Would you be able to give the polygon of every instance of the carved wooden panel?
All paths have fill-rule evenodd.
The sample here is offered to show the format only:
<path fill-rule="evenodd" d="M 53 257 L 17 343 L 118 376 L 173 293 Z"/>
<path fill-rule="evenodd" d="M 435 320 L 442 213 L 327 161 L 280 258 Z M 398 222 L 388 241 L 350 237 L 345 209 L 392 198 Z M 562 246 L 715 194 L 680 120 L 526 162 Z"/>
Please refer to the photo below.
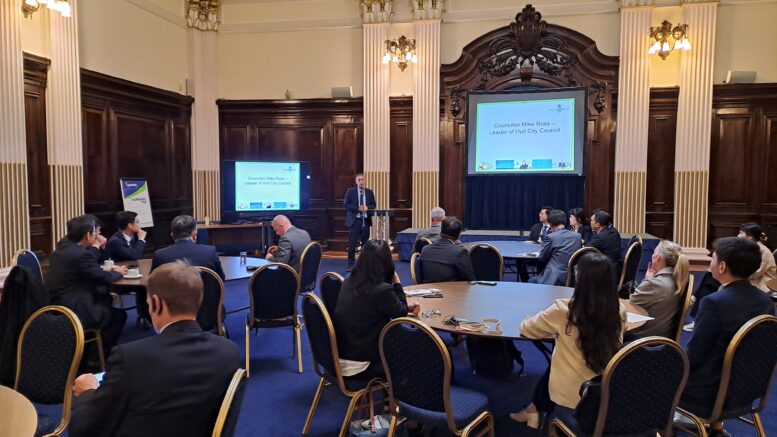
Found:
<path fill-rule="evenodd" d="M 50 63 L 47 59 L 24 53 L 24 93 L 27 165 L 28 200 L 30 223 L 30 249 L 37 253 L 39 257 L 47 255 L 51 249 L 51 201 L 47 149 L 46 106 L 47 71 Z"/>
<path fill-rule="evenodd" d="M 119 184 L 119 177 L 143 177 L 148 179 L 155 227 L 149 229 L 148 239 L 156 249 L 170 243 L 170 222 L 176 215 L 192 213 L 192 182 L 190 124 L 192 98 L 85 70 L 81 70 L 84 158 L 85 210 L 103 220 L 103 234 L 108 235 L 115 231 L 115 214 L 123 209 Z"/>
<path fill-rule="evenodd" d="M 679 88 L 657 88 L 651 90 L 650 111 L 650 116 L 648 128 L 648 141 L 646 187 L 646 232 L 661 238 L 672 239 L 673 235 L 674 205 L 674 173 L 677 113 L 677 100 L 679 93 Z"/>
<path fill-rule="evenodd" d="M 765 152 L 763 162 L 765 165 L 764 174 L 768 179 L 775 182 L 763 184 L 765 189 L 762 205 L 777 209 L 777 113 L 771 113 L 765 114 L 764 119 L 765 126 L 764 135 Z"/>
<path fill-rule="evenodd" d="M 753 114 L 744 113 L 739 111 L 733 113 L 728 110 L 717 113 L 713 121 L 713 133 L 711 145 L 710 168 L 710 174 L 715 176 L 710 178 L 710 203 L 712 207 L 721 206 L 745 206 L 751 204 L 753 197 L 747 193 L 752 190 L 752 183 L 754 156 L 746 150 L 753 148 L 753 133 L 754 123 Z"/>
<path fill-rule="evenodd" d="M 390 235 L 394 236 L 398 232 L 411 227 L 412 207 L 412 168 L 413 146 L 412 97 L 392 97 L 390 101 L 390 191 L 389 208 L 394 209 L 395 215 L 390 222 Z"/>

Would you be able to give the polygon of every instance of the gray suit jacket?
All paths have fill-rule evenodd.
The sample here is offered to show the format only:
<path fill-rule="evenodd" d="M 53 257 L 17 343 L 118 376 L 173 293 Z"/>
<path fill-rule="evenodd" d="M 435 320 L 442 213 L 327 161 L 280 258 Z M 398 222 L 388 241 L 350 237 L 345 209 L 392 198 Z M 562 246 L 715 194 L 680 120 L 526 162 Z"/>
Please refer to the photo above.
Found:
<path fill-rule="evenodd" d="M 433 243 L 437 241 L 440 237 L 441 228 L 441 224 L 433 225 L 428 228 L 420 229 L 417 234 L 416 239 L 423 237 L 427 238 Z"/>
<path fill-rule="evenodd" d="M 538 259 L 538 265 L 542 269 L 541 274 L 532 281 L 537 283 L 551 285 L 565 285 L 569 259 L 573 253 L 582 247 L 582 238 L 580 234 L 571 231 L 565 228 L 561 228 L 548 234 L 544 239 Z"/>
<path fill-rule="evenodd" d="M 629 298 L 630 302 L 644 308 L 654 320 L 649 321 L 642 326 L 629 332 L 628 339 L 636 339 L 648 336 L 658 336 L 674 338 L 675 333 L 674 318 L 680 308 L 681 302 L 672 276 L 673 268 L 667 267 L 662 269 L 652 278 L 647 278 L 642 281 Z"/>
<path fill-rule="evenodd" d="M 302 253 L 307 245 L 312 241 L 307 231 L 291 226 L 278 241 L 278 248 L 276 253 L 272 260 L 274 262 L 278 262 L 287 264 L 298 271 Z"/>

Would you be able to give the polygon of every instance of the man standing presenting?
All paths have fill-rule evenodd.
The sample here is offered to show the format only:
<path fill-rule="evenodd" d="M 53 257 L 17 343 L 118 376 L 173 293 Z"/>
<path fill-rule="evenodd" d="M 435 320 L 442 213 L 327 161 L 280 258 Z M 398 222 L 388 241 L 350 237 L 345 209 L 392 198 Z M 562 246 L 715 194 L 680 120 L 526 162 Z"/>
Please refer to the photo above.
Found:
<path fill-rule="evenodd" d="M 277 215 L 272 221 L 272 225 L 273 229 L 280 238 L 278 244 L 270 247 L 266 256 L 267 260 L 274 262 L 284 263 L 290 266 L 299 272 L 300 259 L 303 251 L 311 241 L 310 235 L 306 231 L 293 226 L 289 219 L 283 215 Z"/>
<path fill-rule="evenodd" d="M 358 243 L 362 245 L 369 240 L 370 228 L 372 224 L 371 218 L 368 211 L 376 209 L 376 202 L 374 194 L 372 190 L 365 187 L 365 179 L 363 174 L 357 173 L 355 177 L 356 186 L 348 189 L 345 195 L 344 202 L 344 207 L 346 211 L 345 225 L 349 228 L 348 265 L 349 271 L 355 263 L 355 250 Z"/>

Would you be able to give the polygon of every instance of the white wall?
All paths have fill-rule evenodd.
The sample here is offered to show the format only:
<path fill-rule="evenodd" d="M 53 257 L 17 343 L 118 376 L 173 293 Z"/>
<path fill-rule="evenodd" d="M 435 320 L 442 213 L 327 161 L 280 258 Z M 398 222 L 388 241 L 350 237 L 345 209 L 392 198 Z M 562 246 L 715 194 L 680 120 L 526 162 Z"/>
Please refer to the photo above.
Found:
<path fill-rule="evenodd" d="M 50 58 L 50 41 L 48 12 L 44 8 L 33 14 L 32 17 L 23 19 L 21 28 L 22 36 L 22 51 L 33 54 L 46 58 Z"/>
<path fill-rule="evenodd" d="M 717 16 L 715 58 L 715 66 L 713 76 L 714 84 L 722 83 L 728 70 L 749 70 L 757 72 L 756 82 L 763 83 L 770 83 L 777 82 L 777 2 L 767 3 L 729 4 L 720 4 Z"/>

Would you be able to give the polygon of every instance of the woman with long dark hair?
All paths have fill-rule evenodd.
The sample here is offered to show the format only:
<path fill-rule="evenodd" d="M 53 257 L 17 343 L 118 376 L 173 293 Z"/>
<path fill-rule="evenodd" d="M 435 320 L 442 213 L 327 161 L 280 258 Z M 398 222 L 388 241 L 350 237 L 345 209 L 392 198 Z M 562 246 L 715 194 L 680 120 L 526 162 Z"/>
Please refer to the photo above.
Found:
<path fill-rule="evenodd" d="M 587 253 L 580 258 L 577 268 L 576 285 L 571 299 L 558 299 L 550 307 L 531 318 L 524 320 L 520 327 L 521 336 L 532 339 L 556 338 L 550 367 L 535 389 L 533 403 L 518 413 L 511 413 L 512 420 L 525 423 L 532 428 L 538 428 L 540 421 L 540 412 L 548 413 L 554 411 L 556 406 L 573 409 L 580 400 L 579 390 L 582 383 L 602 373 L 608 362 L 621 346 L 626 317 L 625 310 L 620 304 L 614 281 L 613 265 L 607 256 L 597 253 Z"/>
<path fill-rule="evenodd" d="M 395 268 L 388 243 L 382 240 L 369 240 L 362 248 L 361 253 L 351 273 L 342 284 L 333 318 L 339 350 L 341 368 L 344 376 L 353 376 L 368 379 L 383 374 L 378 345 L 379 336 L 383 328 L 391 319 L 411 314 L 417 315 L 420 307 L 417 302 L 408 304 Z"/>

